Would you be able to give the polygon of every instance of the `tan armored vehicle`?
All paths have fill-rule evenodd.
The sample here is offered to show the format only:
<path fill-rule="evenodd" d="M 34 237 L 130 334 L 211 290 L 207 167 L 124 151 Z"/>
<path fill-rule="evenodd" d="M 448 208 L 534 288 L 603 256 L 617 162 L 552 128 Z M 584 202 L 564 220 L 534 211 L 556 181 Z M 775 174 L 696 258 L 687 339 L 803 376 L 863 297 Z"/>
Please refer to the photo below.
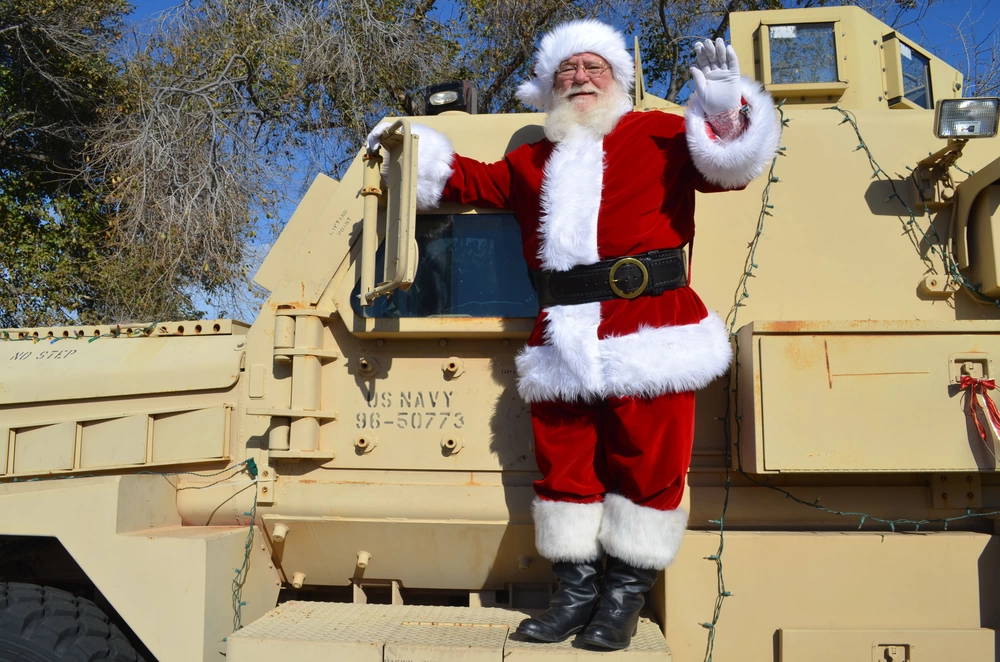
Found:
<path fill-rule="evenodd" d="M 699 198 L 693 284 L 730 325 L 738 354 L 730 375 L 701 393 L 694 463 L 689 475 L 690 528 L 676 561 L 651 593 L 650 608 L 629 650 L 601 654 L 564 644 L 536 644 L 509 637 L 525 610 L 545 604 L 552 575 L 534 548 L 529 506 L 535 474 L 529 417 L 514 388 L 514 358 L 530 328 L 536 305 L 519 252 L 516 224 L 505 210 L 448 207 L 417 216 L 412 186 L 418 142 L 404 121 L 385 141 L 386 176 L 360 152 L 341 182 L 319 175 L 255 277 L 272 294 L 251 326 L 225 319 L 120 326 L 7 329 L 0 344 L 0 660 L 314 661 L 545 660 L 623 659 L 686 662 L 913 662 L 996 659 L 996 629 L 1000 624 L 1000 547 L 993 532 L 1000 505 L 996 424 L 990 420 L 991 382 L 1000 368 L 1000 167 L 996 100 L 961 102 L 962 76 L 914 42 L 854 7 L 732 14 L 732 39 L 745 70 L 783 101 L 784 147 L 769 173 L 741 192 Z M 461 153 L 488 161 L 541 134 L 539 114 L 481 115 L 447 112 L 419 120 L 447 134 Z M 645 93 L 639 81 L 635 103 L 639 109 L 683 110 Z M 789 64 L 789 49 L 810 49 L 815 65 Z M 431 99 L 461 108 L 467 88 Z"/>

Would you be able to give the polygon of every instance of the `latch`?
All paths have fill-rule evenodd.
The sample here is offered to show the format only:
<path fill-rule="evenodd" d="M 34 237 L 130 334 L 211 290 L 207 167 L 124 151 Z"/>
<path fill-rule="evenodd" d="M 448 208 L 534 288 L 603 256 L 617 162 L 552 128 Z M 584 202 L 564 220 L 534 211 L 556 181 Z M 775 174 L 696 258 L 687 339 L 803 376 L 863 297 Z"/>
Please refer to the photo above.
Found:
<path fill-rule="evenodd" d="M 1000 469 L 1000 412 L 989 394 L 995 387 L 991 362 L 987 354 L 976 352 L 950 356 L 950 378 L 952 384 L 957 384 L 965 393 L 964 398 L 966 402 L 967 414 L 975 426 L 987 452 L 993 460 L 994 468 Z"/>
<path fill-rule="evenodd" d="M 873 647 L 873 662 L 911 662 L 910 651 L 910 644 L 878 644 Z"/>
<path fill-rule="evenodd" d="M 960 354 L 954 354 L 949 357 L 949 375 L 951 384 L 959 384 L 964 376 L 980 379 L 989 379 L 993 373 L 991 362 L 988 354 L 976 352 L 967 352 Z"/>

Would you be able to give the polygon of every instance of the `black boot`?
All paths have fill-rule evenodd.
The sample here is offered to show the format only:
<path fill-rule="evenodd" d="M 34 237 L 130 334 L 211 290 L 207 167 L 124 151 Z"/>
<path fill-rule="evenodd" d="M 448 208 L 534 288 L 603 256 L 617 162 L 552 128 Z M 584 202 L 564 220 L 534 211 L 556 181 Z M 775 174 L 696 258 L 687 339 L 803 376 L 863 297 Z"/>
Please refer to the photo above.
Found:
<path fill-rule="evenodd" d="M 598 560 L 583 563 L 565 562 L 557 562 L 553 564 L 553 571 L 558 581 L 557 589 L 550 599 L 549 608 L 539 615 L 522 621 L 518 627 L 516 633 L 537 641 L 552 643 L 561 641 L 583 629 L 589 621 L 599 595 L 599 585 L 602 569 L 602 561 Z"/>
<path fill-rule="evenodd" d="M 644 594 L 651 588 L 660 570 L 636 568 L 617 558 L 608 557 L 603 587 L 597 608 L 589 624 L 579 638 L 581 643 L 600 648 L 616 650 L 626 648 L 636 630 L 640 611 L 645 603 Z"/>

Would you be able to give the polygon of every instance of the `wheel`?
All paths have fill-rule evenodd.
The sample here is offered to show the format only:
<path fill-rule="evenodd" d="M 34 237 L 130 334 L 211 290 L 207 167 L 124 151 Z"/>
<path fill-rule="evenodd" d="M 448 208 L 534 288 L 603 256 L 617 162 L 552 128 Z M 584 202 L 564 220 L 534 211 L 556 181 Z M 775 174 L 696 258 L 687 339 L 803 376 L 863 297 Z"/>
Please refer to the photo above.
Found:
<path fill-rule="evenodd" d="M 92 602 L 60 589 L 24 583 L 0 582 L 0 661 L 9 662 L 144 662 L 142 658 L 117 626 Z"/>

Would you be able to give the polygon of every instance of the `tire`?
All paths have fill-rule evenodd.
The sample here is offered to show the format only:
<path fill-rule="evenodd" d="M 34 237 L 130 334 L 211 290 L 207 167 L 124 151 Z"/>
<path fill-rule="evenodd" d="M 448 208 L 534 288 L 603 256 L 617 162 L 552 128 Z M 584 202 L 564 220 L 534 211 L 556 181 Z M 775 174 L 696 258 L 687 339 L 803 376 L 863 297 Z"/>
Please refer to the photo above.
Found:
<path fill-rule="evenodd" d="M 0 582 L 0 662 L 144 662 L 142 658 L 116 625 L 91 601 L 74 595 L 61 589 L 17 582 Z"/>

